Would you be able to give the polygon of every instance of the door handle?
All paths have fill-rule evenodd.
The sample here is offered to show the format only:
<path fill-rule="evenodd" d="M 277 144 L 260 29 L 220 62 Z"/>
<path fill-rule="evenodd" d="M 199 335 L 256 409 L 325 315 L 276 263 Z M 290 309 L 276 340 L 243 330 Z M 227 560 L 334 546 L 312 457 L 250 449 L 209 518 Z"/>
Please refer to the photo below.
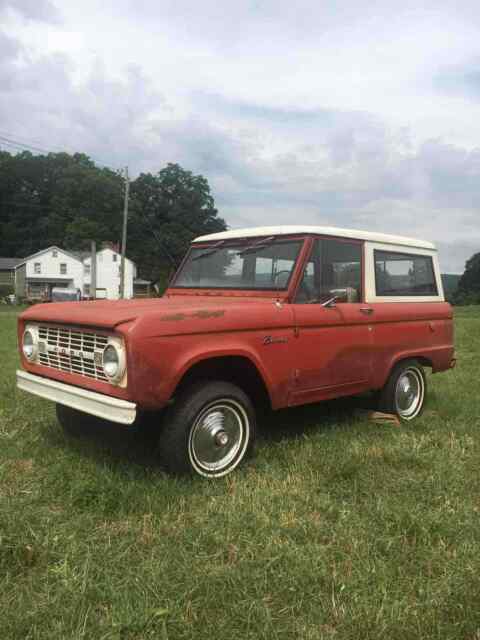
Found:
<path fill-rule="evenodd" d="M 373 314 L 373 308 L 365 307 L 361 307 L 359 311 L 366 315 L 370 315 Z"/>

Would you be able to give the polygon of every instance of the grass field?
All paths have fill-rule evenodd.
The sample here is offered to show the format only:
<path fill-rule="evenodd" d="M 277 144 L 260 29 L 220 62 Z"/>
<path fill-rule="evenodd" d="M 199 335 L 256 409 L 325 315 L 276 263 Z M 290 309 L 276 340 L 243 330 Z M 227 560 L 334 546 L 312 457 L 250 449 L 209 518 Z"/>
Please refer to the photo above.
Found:
<path fill-rule="evenodd" d="M 260 439 L 255 460 L 229 478 L 213 483 L 168 478 L 158 469 L 147 445 L 129 439 L 124 430 L 95 439 L 67 439 L 55 421 L 53 404 L 15 391 L 14 374 L 17 363 L 14 312 L 2 309 L 0 321 L 0 639 L 208 639 L 395 639 L 424 638 L 480 640 L 480 307 L 456 310 L 458 367 L 453 371 L 429 378 L 429 400 L 424 416 L 413 424 L 399 427 L 369 423 L 346 402 L 280 412 L 272 417 Z"/>

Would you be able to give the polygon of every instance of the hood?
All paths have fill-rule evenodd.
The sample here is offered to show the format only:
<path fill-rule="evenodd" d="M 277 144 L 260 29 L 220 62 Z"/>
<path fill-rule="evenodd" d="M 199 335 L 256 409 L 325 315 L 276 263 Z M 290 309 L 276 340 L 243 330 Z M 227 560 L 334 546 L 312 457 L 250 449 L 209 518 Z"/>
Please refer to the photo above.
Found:
<path fill-rule="evenodd" d="M 138 299 L 114 301 L 100 300 L 81 302 L 72 302 L 50 303 L 35 305 L 23 312 L 20 317 L 25 321 L 37 321 L 112 329 L 122 324 L 140 319 L 161 323 L 161 326 L 184 324 L 197 320 L 212 320 L 224 317 L 228 309 L 248 306 L 253 311 L 252 306 L 264 305 L 275 306 L 275 301 L 270 298 L 260 298 L 213 296 L 166 296 L 158 299 Z"/>

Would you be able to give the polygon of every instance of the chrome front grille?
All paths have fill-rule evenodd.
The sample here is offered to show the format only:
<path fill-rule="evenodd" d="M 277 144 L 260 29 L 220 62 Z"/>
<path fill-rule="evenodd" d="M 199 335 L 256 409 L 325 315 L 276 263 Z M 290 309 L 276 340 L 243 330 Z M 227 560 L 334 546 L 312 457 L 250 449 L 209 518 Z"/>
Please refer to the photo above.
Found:
<path fill-rule="evenodd" d="M 98 380 L 107 381 L 103 368 L 102 359 L 102 354 L 109 337 L 92 332 L 47 325 L 39 325 L 38 331 L 39 337 L 39 364 L 59 370 L 80 375 Z"/>

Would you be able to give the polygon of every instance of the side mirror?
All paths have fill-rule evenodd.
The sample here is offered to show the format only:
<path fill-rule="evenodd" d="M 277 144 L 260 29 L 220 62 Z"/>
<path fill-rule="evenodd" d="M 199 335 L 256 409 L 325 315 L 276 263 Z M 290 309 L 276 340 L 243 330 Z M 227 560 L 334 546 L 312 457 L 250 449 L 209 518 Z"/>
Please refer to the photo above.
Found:
<path fill-rule="evenodd" d="M 348 302 L 349 300 L 348 291 L 345 287 L 341 289 L 333 289 L 329 291 L 330 295 L 329 299 L 322 303 L 322 306 L 326 308 L 333 308 L 336 306 L 336 302 Z"/>
<path fill-rule="evenodd" d="M 337 296 L 333 296 L 321 304 L 322 307 L 327 308 L 333 308 L 336 306 Z"/>

